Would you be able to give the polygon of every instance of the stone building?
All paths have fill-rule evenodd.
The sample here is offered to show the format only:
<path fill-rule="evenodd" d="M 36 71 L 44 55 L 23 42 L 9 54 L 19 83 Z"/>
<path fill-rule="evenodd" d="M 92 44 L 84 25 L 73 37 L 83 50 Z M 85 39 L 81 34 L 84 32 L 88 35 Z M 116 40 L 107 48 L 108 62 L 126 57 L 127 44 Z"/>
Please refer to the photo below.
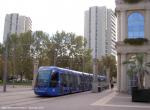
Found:
<path fill-rule="evenodd" d="M 128 92 L 130 88 L 130 82 L 129 77 L 127 74 L 127 65 L 125 65 L 122 63 L 131 57 L 131 56 L 136 54 L 137 53 L 144 53 L 146 56 L 146 61 L 150 61 L 150 4 L 150 0 L 136 0 L 136 3 L 132 3 L 125 2 L 128 0 L 116 0 L 116 11 L 118 22 L 117 20 L 118 28 L 118 40 L 116 44 L 117 54 L 117 62 L 118 66 L 117 71 L 117 83 L 118 91 L 121 92 Z M 131 45 L 124 43 L 124 40 L 127 39 L 131 39 L 138 38 L 146 38 L 149 42 L 142 45 L 134 46 L 136 45 Z M 148 88 L 150 87 L 150 76 L 146 76 L 145 79 L 145 87 Z M 133 1 L 135 0 L 131 0 Z"/>

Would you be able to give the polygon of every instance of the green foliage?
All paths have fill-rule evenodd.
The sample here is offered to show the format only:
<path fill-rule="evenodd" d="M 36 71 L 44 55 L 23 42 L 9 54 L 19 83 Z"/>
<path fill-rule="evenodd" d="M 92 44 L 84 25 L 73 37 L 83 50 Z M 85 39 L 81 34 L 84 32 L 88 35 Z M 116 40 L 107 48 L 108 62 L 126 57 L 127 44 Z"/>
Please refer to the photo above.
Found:
<path fill-rule="evenodd" d="M 143 44 L 148 42 L 149 41 L 145 38 L 132 38 L 128 39 L 125 39 L 124 42 L 125 44 L 136 45 L 143 45 Z"/>
<path fill-rule="evenodd" d="M 51 48 L 50 53 L 53 54 L 53 59 L 56 61 L 53 61 L 55 66 L 56 65 L 62 67 L 68 67 L 75 70 L 83 71 L 83 67 L 85 72 L 90 71 L 92 70 L 88 68 L 87 67 L 87 66 L 90 67 L 92 66 L 89 66 L 91 62 L 90 61 L 92 57 L 91 56 L 91 51 L 87 49 L 84 48 L 86 44 L 85 43 L 85 39 L 81 36 L 77 36 L 73 33 L 66 33 L 63 31 L 61 32 L 56 32 L 56 33 L 51 39 Z M 84 64 L 86 64 L 86 67 L 80 66 Z"/>
<path fill-rule="evenodd" d="M 81 36 L 77 36 L 73 33 L 67 33 L 63 31 L 61 32 L 56 32 L 56 34 L 49 36 L 48 34 L 41 31 L 37 31 L 33 33 L 29 31 L 29 32 L 18 34 L 20 35 L 14 34 L 8 36 L 7 42 L 5 42 L 8 52 L 8 76 L 12 76 L 21 77 L 21 81 L 23 78 L 31 80 L 33 76 L 33 59 L 37 59 L 39 62 L 39 66 L 49 66 L 54 65 L 65 68 L 65 67 L 69 67 L 69 68 L 81 71 L 82 71 L 84 67 L 84 71 L 88 72 L 89 70 L 91 73 L 91 51 L 83 47 L 86 45 L 84 40 L 86 40 Z M 2 69 L 2 59 L 0 59 L 0 69 L 1 71 Z M 1 54 L 1 48 L 2 46 L 0 44 L 0 56 Z M 0 77 L 1 79 L 2 72 L 0 71 Z M 80 66 L 84 64 L 86 65 L 84 66 Z"/>
<path fill-rule="evenodd" d="M 8 82 L 9 85 L 20 86 L 18 85 L 23 86 L 32 86 L 32 81 L 26 81 L 22 82 L 18 81 L 20 82 L 15 81 L 13 82 Z"/>
<path fill-rule="evenodd" d="M 110 71 L 110 78 L 118 76 L 117 75 L 117 69 L 116 64 L 116 60 L 115 56 L 111 55 L 105 55 L 107 56 L 102 56 L 102 59 L 100 60 L 98 64 L 99 66 L 99 71 L 103 73 L 107 72 L 106 71 L 106 69 L 109 69 Z"/>
<path fill-rule="evenodd" d="M 20 76 L 22 80 L 23 76 L 29 79 L 32 79 L 32 74 L 29 73 L 32 73 L 33 64 L 32 63 L 32 59 L 30 51 L 30 47 L 32 42 L 32 32 L 28 31 L 30 32 L 22 33 L 19 35 L 13 34 L 9 36 L 7 42 L 6 42 L 8 50 L 8 74 L 9 72 L 8 76 Z"/>
<path fill-rule="evenodd" d="M 132 4 L 137 3 L 143 0 L 123 0 L 127 3 L 128 3 Z"/>
<path fill-rule="evenodd" d="M 131 76 L 136 75 L 138 80 L 138 87 L 140 88 L 144 88 L 144 83 L 143 85 L 144 81 L 145 74 L 149 74 L 149 70 L 148 72 L 147 67 L 150 67 L 149 63 L 145 62 L 145 56 L 142 52 L 141 54 L 136 54 L 136 55 L 131 57 L 129 60 L 123 62 L 125 63 L 122 63 L 128 65 L 128 70 L 127 71 L 130 77 Z"/>
<path fill-rule="evenodd" d="M 3 50 L 3 46 L 0 42 L 0 55 L 2 55 Z"/>
<path fill-rule="evenodd" d="M 3 46 L 0 42 L 0 80 L 1 80 L 3 75 L 1 74 L 3 73 L 2 70 L 3 69 L 2 66 L 3 68 L 2 61 L 2 56 L 3 50 Z"/>
<path fill-rule="evenodd" d="M 112 68 L 110 67 L 114 64 L 116 64 L 115 59 L 116 58 L 112 55 L 105 55 L 107 56 L 102 56 L 102 60 L 103 64 L 105 67 L 106 68 Z"/>

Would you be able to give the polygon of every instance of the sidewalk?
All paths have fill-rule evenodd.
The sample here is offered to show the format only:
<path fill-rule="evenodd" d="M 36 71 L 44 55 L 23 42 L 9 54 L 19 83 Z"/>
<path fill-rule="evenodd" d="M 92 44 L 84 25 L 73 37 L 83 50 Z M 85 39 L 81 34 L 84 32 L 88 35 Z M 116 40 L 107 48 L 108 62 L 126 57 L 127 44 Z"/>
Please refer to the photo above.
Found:
<path fill-rule="evenodd" d="M 117 108 L 115 109 L 119 108 L 118 110 L 120 110 L 120 108 L 123 108 L 126 110 L 129 110 L 129 108 L 132 109 L 130 108 L 134 109 L 138 109 L 137 108 L 141 110 L 150 110 L 150 103 L 144 103 L 136 102 L 132 102 L 131 97 L 130 95 L 116 92 L 115 88 L 114 90 L 111 90 L 112 92 L 106 96 L 105 96 L 99 100 L 93 103 L 92 105 L 95 106 L 108 107 Z"/>
<path fill-rule="evenodd" d="M 30 86 L 18 85 L 12 86 L 14 85 L 7 85 L 6 88 L 6 92 L 5 93 L 16 92 L 27 91 L 32 90 L 32 87 Z M 3 86 L 0 86 L 0 94 L 5 92 L 3 92 Z"/>

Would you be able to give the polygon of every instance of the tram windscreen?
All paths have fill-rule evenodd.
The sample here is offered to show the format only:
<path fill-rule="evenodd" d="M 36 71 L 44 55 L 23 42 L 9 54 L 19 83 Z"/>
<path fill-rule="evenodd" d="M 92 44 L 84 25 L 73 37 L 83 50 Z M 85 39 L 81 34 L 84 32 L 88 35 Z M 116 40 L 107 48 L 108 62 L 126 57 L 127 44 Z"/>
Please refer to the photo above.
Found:
<path fill-rule="evenodd" d="M 58 72 L 54 71 L 52 72 L 51 73 L 51 78 L 50 83 L 50 87 L 56 87 L 58 83 L 59 77 Z"/>
<path fill-rule="evenodd" d="M 44 85 L 44 86 L 48 85 L 49 80 L 50 76 L 50 71 L 48 70 L 41 70 L 43 71 L 39 71 L 37 78 L 37 85 Z"/>

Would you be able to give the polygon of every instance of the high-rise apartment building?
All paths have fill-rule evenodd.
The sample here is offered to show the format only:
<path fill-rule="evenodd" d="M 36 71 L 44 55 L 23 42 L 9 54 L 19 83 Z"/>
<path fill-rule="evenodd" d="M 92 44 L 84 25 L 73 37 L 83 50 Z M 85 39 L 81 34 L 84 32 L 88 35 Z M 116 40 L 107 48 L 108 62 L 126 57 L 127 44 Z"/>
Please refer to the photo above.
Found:
<path fill-rule="evenodd" d="M 108 54 L 116 55 L 115 45 L 116 39 L 116 17 L 111 9 L 107 9 L 106 7 L 101 7 L 93 6 L 95 7 L 90 7 L 85 13 L 84 34 L 84 35 L 87 40 L 87 48 L 93 49 L 92 50 L 92 54 L 93 58 L 100 58 L 105 55 Z"/>
<path fill-rule="evenodd" d="M 6 41 L 8 36 L 14 33 L 18 34 L 26 32 L 30 30 L 31 30 L 32 26 L 32 22 L 30 18 L 25 16 L 19 16 L 19 14 L 14 13 L 12 14 L 7 14 L 5 17 L 4 33 L 3 38 L 3 42 L 4 42 Z"/>

